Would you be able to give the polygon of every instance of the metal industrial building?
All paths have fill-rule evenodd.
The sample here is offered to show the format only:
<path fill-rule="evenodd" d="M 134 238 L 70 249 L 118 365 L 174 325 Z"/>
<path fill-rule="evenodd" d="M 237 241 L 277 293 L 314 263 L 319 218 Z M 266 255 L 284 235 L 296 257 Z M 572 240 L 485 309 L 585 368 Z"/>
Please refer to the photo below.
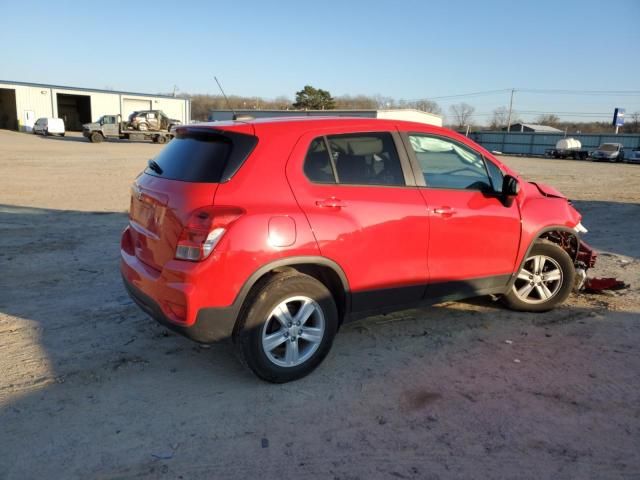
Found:
<path fill-rule="evenodd" d="M 0 80 L 0 129 L 30 131 L 36 119 L 43 117 L 58 117 L 63 119 L 67 130 L 81 131 L 83 123 L 95 121 L 102 115 L 120 114 L 124 120 L 134 111 L 147 110 L 161 110 L 171 118 L 177 119 L 184 123 L 188 123 L 190 119 L 190 100 L 171 96 L 71 87 Z"/>
<path fill-rule="evenodd" d="M 210 111 L 208 121 L 226 121 L 241 117 L 266 118 L 273 117 L 326 116 L 353 117 L 359 117 L 388 119 L 410 121 L 432 125 L 442 126 L 442 116 L 413 109 L 389 109 L 375 110 L 370 110 L 234 110 L 214 110 Z"/>
<path fill-rule="evenodd" d="M 513 124 L 507 129 L 507 127 L 502 128 L 503 131 L 517 132 L 534 133 L 562 133 L 563 131 L 554 127 L 539 124 L 523 123 L 517 123 Z"/>

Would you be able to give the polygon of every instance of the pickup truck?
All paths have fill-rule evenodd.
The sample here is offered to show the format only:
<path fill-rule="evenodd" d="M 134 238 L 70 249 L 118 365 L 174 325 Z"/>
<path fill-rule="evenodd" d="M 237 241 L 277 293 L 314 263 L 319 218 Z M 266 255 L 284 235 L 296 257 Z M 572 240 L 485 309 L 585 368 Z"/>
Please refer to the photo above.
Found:
<path fill-rule="evenodd" d="M 96 122 L 88 123 L 83 125 L 83 136 L 93 143 L 99 143 L 110 138 L 114 138 L 132 140 L 149 139 L 156 143 L 165 143 L 174 137 L 173 131 L 167 130 L 139 130 L 131 126 L 129 122 L 122 122 L 119 114 L 113 115 L 102 115 Z"/>

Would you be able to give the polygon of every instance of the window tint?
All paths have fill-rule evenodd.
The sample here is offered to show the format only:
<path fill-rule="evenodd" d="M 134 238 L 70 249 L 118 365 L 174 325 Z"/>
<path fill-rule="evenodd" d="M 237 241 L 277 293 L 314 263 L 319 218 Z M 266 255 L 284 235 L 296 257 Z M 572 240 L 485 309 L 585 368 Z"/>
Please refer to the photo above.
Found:
<path fill-rule="evenodd" d="M 304 169 L 305 174 L 312 182 L 321 183 L 335 183 L 335 178 L 328 151 L 323 136 L 314 140 L 311 144 L 305 160 Z"/>
<path fill-rule="evenodd" d="M 256 145 L 258 139 L 252 136 L 227 132 L 223 134 L 199 131 L 179 134 L 166 146 L 154 160 L 161 169 L 161 173 L 150 168 L 145 169 L 146 174 L 174 180 L 193 182 L 217 183 L 228 180 L 241 166 Z"/>
<path fill-rule="evenodd" d="M 334 163 L 338 179 L 338 183 L 343 184 L 400 186 L 405 184 L 399 159 L 391 133 L 367 133 L 363 134 L 335 135 L 327 137 L 331 156 Z"/>
<path fill-rule="evenodd" d="M 410 135 L 409 139 L 418 161 L 428 187 L 460 189 L 491 190 L 491 185 L 482 156 L 454 141 L 438 137 L 419 135 Z"/>

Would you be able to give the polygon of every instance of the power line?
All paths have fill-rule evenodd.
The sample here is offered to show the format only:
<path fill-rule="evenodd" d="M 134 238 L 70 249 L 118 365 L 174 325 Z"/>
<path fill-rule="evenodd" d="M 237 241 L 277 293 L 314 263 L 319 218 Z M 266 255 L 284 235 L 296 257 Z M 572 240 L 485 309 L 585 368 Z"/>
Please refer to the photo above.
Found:
<path fill-rule="evenodd" d="M 439 100 L 452 98 L 456 98 L 476 96 L 482 96 L 508 92 L 512 89 L 502 89 L 500 90 L 496 90 L 484 91 L 468 93 L 451 95 L 434 97 L 428 97 L 429 100 Z M 416 101 L 418 100 L 413 100 Z"/>
<path fill-rule="evenodd" d="M 610 118 L 612 114 L 609 112 L 558 112 L 542 111 L 520 110 L 513 110 L 513 116 L 522 115 L 545 115 L 568 116 L 576 117 L 599 118 Z M 491 116 L 495 114 L 495 112 L 481 112 L 475 113 L 475 112 L 469 115 L 473 117 Z"/>
<path fill-rule="evenodd" d="M 514 91 L 520 93 L 543 94 L 581 95 L 594 96 L 640 96 L 640 90 L 583 90 L 561 89 L 517 89 L 500 89 L 465 93 L 431 97 L 427 97 L 424 99 L 433 100 L 442 100 L 469 97 L 484 96 L 502 94 Z M 423 99 L 410 100 L 413 101 L 418 101 Z"/>
<path fill-rule="evenodd" d="M 627 96 L 640 96 L 640 90 L 614 90 L 610 91 L 598 90 L 573 90 L 551 89 L 517 89 L 518 92 L 540 94 L 552 94 L 575 95 L 592 95 L 597 96 L 604 95 Z"/>

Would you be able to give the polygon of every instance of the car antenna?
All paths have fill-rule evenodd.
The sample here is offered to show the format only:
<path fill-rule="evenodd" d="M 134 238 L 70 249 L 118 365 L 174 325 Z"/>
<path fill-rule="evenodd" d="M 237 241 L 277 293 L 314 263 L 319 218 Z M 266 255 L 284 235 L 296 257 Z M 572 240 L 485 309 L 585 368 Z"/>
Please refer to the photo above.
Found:
<path fill-rule="evenodd" d="M 228 107 L 233 113 L 234 117 L 234 121 L 237 117 L 237 113 L 236 112 L 231 105 L 221 85 L 216 76 L 214 76 L 214 80 L 215 80 L 218 86 L 224 97 Z"/>

